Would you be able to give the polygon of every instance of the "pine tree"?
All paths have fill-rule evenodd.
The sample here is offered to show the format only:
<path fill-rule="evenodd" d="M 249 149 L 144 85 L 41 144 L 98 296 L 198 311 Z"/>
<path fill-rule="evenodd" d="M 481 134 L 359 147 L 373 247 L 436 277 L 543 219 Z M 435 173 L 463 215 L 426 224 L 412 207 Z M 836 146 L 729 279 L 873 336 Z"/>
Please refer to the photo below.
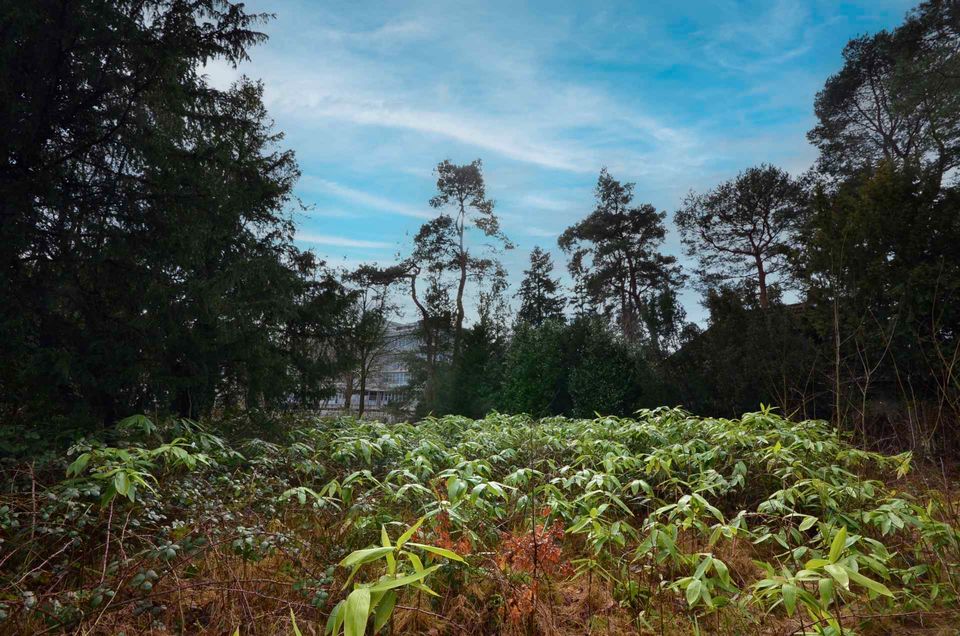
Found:
<path fill-rule="evenodd" d="M 599 176 L 596 189 L 596 208 L 587 217 L 565 230 L 558 239 L 559 247 L 571 257 L 567 268 L 582 287 L 591 304 L 605 316 L 615 319 L 625 337 L 632 342 L 642 342 L 647 336 L 643 329 L 642 316 L 650 293 L 679 285 L 683 278 L 675 257 L 662 254 L 659 250 L 665 237 L 664 214 L 649 204 L 634 205 L 634 183 L 619 183 L 604 167 Z"/>
<path fill-rule="evenodd" d="M 534 248 L 530 255 L 530 268 L 525 271 L 525 277 L 521 284 L 517 295 L 521 300 L 521 306 L 518 313 L 518 322 L 538 326 L 549 320 L 563 320 L 563 310 L 567 300 L 557 294 L 558 286 L 558 281 L 551 278 L 553 267 L 551 255 L 543 250 L 538 246 Z"/>

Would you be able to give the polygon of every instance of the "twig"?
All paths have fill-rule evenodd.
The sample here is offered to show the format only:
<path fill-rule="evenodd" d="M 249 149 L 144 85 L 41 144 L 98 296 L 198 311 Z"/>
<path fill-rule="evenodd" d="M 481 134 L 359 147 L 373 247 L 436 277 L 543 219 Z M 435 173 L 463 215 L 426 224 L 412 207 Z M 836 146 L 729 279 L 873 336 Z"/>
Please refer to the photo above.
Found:
<path fill-rule="evenodd" d="M 102 562 L 101 576 L 98 584 L 102 585 L 105 579 L 108 565 L 109 550 L 111 539 L 112 520 L 114 511 L 114 501 L 111 499 L 108 516 L 108 522 L 106 530 L 106 539 L 104 547 Z"/>
<path fill-rule="evenodd" d="M 454 621 L 440 614 L 427 610 L 421 608 L 397 604 L 394 608 L 417 612 L 435 617 L 447 622 L 464 632 L 467 631 L 465 627 Z"/>

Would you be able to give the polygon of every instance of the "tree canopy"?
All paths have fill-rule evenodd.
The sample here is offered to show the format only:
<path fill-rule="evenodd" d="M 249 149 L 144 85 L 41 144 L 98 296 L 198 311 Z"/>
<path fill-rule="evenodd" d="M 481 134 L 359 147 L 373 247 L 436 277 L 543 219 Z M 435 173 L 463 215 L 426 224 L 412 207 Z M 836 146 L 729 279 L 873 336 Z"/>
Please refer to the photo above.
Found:
<path fill-rule="evenodd" d="M 517 314 L 517 321 L 538 326 L 549 320 L 562 320 L 566 300 L 558 294 L 559 284 L 557 280 L 551 277 L 554 268 L 551 255 L 538 246 L 531 251 L 530 258 L 530 267 L 524 273 L 524 278 L 520 284 L 517 296 L 521 302 Z"/>
<path fill-rule="evenodd" d="M 618 182 L 604 168 L 600 174 L 595 191 L 596 207 L 587 217 L 564 231 L 558 239 L 559 246 L 570 255 L 569 271 L 583 283 L 585 296 L 608 315 L 613 316 L 629 339 L 639 340 L 644 337 L 641 315 L 648 301 L 647 293 L 676 284 L 682 278 L 675 257 L 666 255 L 658 251 L 665 237 L 664 214 L 648 204 L 632 205 L 634 184 Z"/>
<path fill-rule="evenodd" d="M 768 307 L 768 278 L 785 272 L 804 209 L 805 190 L 802 184 L 780 169 L 767 164 L 743 171 L 734 179 L 721 184 L 706 194 L 690 193 L 674 218 L 689 256 L 696 258 L 699 264 L 698 275 L 707 288 L 732 280 L 750 279 L 757 287 L 761 307 Z"/>
<path fill-rule="evenodd" d="M 299 251 L 292 243 L 294 225 L 287 210 L 299 171 L 292 152 L 282 147 L 282 135 L 273 131 L 262 101 L 262 85 L 243 79 L 224 91 L 210 87 L 198 69 L 211 59 L 239 62 L 264 36 L 253 29 L 265 16 L 246 13 L 241 5 L 215 0 L 92 3 L 78 11 L 68 2 L 21 3 L 5 16 L 0 123 L 7 139 L 0 162 L 0 280 L 6 299 L 0 304 L 1 404 L 25 414 L 68 415 L 81 422 L 109 422 L 136 410 L 159 409 L 194 416 L 225 404 L 282 404 L 293 394 L 316 399 L 328 391 L 336 362 L 323 353 L 345 295 L 312 254 Z"/>

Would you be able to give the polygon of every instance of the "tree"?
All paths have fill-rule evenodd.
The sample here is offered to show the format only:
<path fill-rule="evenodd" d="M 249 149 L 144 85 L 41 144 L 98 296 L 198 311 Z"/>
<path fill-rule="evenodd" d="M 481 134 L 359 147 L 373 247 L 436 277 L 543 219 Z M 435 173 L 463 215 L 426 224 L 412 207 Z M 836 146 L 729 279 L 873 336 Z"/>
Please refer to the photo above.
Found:
<path fill-rule="evenodd" d="M 505 248 L 510 249 L 512 245 L 500 229 L 498 217 L 493 212 L 494 202 L 486 196 L 481 160 L 477 159 L 469 164 L 457 165 L 445 159 L 436 167 L 437 181 L 437 194 L 429 201 L 432 207 L 439 209 L 449 206 L 453 208 L 452 224 L 453 236 L 447 239 L 447 233 L 436 233 L 436 237 L 444 239 L 446 243 L 441 249 L 444 253 L 452 252 L 451 266 L 458 274 L 455 301 L 456 308 L 453 320 L 453 359 L 459 357 L 465 311 L 464 297 L 468 276 L 472 273 L 483 272 L 490 264 L 489 260 L 476 258 L 472 255 L 466 242 L 466 232 L 471 224 L 486 236 L 498 240 Z"/>
<path fill-rule="evenodd" d="M 425 400 L 420 406 L 421 413 L 446 414 L 456 414 L 480 419 L 497 406 L 504 374 L 504 355 L 507 341 L 505 330 L 487 315 L 481 315 L 478 321 L 464 330 L 463 346 L 460 358 L 446 364 L 432 403 Z"/>
<path fill-rule="evenodd" d="M 758 407 L 761 403 L 776 406 L 786 413 L 795 413 L 804 418 L 819 417 L 829 411 L 817 409 L 816 397 L 820 388 L 817 364 L 819 354 L 816 339 L 803 312 L 776 301 L 777 287 L 771 287 L 771 302 L 767 309 L 760 309 L 757 286 L 742 282 L 707 290 L 703 305 L 709 310 L 708 328 L 701 332 L 691 329 L 682 348 L 661 362 L 658 370 L 669 394 L 668 401 L 681 404 L 694 412 L 714 414 L 725 417 L 737 417 Z"/>
<path fill-rule="evenodd" d="M 675 257 L 663 255 L 658 249 L 666 235 L 663 221 L 666 213 L 658 213 L 651 204 L 632 206 L 634 183 L 622 184 L 611 176 L 604 167 L 600 174 L 596 189 L 597 207 L 587 218 L 566 229 L 558 239 L 559 246 L 570 255 L 569 269 L 572 275 L 580 278 L 586 295 L 595 305 L 602 306 L 606 314 L 614 314 L 622 331 L 629 340 L 638 341 L 644 337 L 641 316 L 650 292 L 679 284 L 681 277 Z"/>
<path fill-rule="evenodd" d="M 353 290 L 353 302 L 347 313 L 349 323 L 344 344 L 352 363 L 347 378 L 345 393 L 345 408 L 349 411 L 352 401 L 352 388 L 355 377 L 359 391 L 358 417 L 364 417 L 368 379 L 391 344 L 388 337 L 389 313 L 396 308 L 390 303 L 389 294 L 392 279 L 374 266 L 362 265 L 344 277 L 348 287 Z"/>
<path fill-rule="evenodd" d="M 638 408 L 658 406 L 663 403 L 663 388 L 650 365 L 642 347 L 628 341 L 601 316 L 574 318 L 569 324 L 558 321 L 547 321 L 538 326 L 527 323 L 519 323 L 506 351 L 499 407 L 509 412 L 525 412 L 537 417 L 560 415 L 592 417 L 595 413 L 628 415 Z"/>
<path fill-rule="evenodd" d="M 6 135 L 0 160 L 0 324 L 0 353 L 8 362 L 0 372 L 0 407 L 29 422 L 61 416 L 90 425 L 113 422 L 132 411 L 155 410 L 196 417 L 220 405 L 284 405 L 294 396 L 314 401 L 329 390 L 338 365 L 327 347 L 345 302 L 342 290 L 313 255 L 299 251 L 292 243 L 294 226 L 286 209 L 299 172 L 292 152 L 281 147 L 282 136 L 273 131 L 262 100 L 262 86 L 244 79 L 225 90 L 212 89 L 198 71 L 207 60 L 220 59 L 234 64 L 246 58 L 248 48 L 266 37 L 252 29 L 264 18 L 223 0 L 82 2 L 45 0 L 20 4 L 4 14 L 4 40 L 0 48 L 0 122 Z"/>
<path fill-rule="evenodd" d="M 725 182 L 706 194 L 691 193 L 684 201 L 674 220 L 680 231 L 689 256 L 698 258 L 699 274 L 706 287 L 733 279 L 749 279 L 757 286 L 760 306 L 765 309 L 769 305 L 768 278 L 783 273 L 787 266 L 787 258 L 795 245 L 795 237 L 804 209 L 804 186 L 785 172 L 773 166 L 761 165 L 740 173 L 735 179 Z"/>
<path fill-rule="evenodd" d="M 453 218 L 447 215 L 441 215 L 423 224 L 414 238 L 411 254 L 396 265 L 385 269 L 382 275 L 395 283 L 405 285 L 410 298 L 419 313 L 420 335 L 423 344 L 421 353 L 410 360 L 415 379 L 414 383 L 422 388 L 422 402 L 433 404 L 435 400 L 438 369 L 446 351 L 454 313 L 450 296 L 451 283 L 444 275 L 455 261 L 457 245 Z"/>
<path fill-rule="evenodd" d="M 549 320 L 564 320 L 563 309 L 567 301 L 557 294 L 558 286 L 558 281 L 551 278 L 553 267 L 551 256 L 539 247 L 535 247 L 530 255 L 530 268 L 524 272 L 525 277 L 520 286 L 517 296 L 521 301 L 521 305 L 517 315 L 517 321 L 538 326 Z"/>
<path fill-rule="evenodd" d="M 960 356 L 960 304 L 960 258 L 955 247 L 960 241 L 960 189 L 951 186 L 931 201 L 919 167 L 903 169 L 885 161 L 872 173 L 865 172 L 842 182 L 837 188 L 818 187 L 802 233 L 803 249 L 797 255 L 810 307 L 808 311 L 814 330 L 823 345 L 823 358 L 828 361 L 820 370 L 836 421 L 855 425 L 864 438 L 890 436 L 926 455 L 955 442 L 951 435 L 960 416 L 960 388 L 955 369 Z M 883 430 L 868 432 L 876 405 L 900 403 L 900 416 L 885 414 L 879 418 Z"/>
<path fill-rule="evenodd" d="M 686 312 L 680 303 L 676 290 L 670 287 L 666 287 L 660 290 L 655 290 L 649 294 L 641 315 L 648 336 L 647 351 L 656 360 L 661 360 L 671 353 L 679 349 L 685 342 L 684 334 L 688 332 L 690 324 L 686 322 Z"/>
<path fill-rule="evenodd" d="M 509 413 L 527 413 L 536 417 L 542 417 L 559 413 L 567 406 L 566 383 L 568 372 L 565 366 L 567 359 L 565 346 L 567 333 L 565 325 L 558 321 L 547 321 L 539 325 L 526 322 L 519 323 L 510 341 L 505 357 L 503 385 L 498 407 Z"/>
<path fill-rule="evenodd" d="M 960 164 L 960 55 L 956 46 L 960 40 L 960 11 L 956 2 L 935 0 L 923 3 L 910 14 L 904 24 L 891 32 L 885 31 L 852 39 L 843 50 L 844 67 L 830 78 L 816 97 L 815 107 L 818 123 L 807 135 L 820 150 L 819 166 L 822 172 L 838 177 L 849 176 L 863 169 L 879 167 L 881 160 L 898 167 L 921 168 L 936 194 L 943 177 Z"/>
<path fill-rule="evenodd" d="M 645 370 L 645 363 L 638 348 L 601 320 L 588 318 L 577 321 L 569 328 L 567 349 L 569 373 L 566 386 L 570 402 L 570 414 L 577 417 L 593 417 L 598 413 L 602 415 L 627 415 L 640 406 L 639 399 L 642 393 L 641 371 Z"/>

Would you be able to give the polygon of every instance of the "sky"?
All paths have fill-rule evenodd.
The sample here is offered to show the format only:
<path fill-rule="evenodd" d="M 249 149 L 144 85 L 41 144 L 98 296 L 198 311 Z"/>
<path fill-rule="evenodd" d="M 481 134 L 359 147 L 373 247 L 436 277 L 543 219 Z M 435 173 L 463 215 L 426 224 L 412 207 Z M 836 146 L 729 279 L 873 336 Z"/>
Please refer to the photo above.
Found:
<path fill-rule="evenodd" d="M 683 247 L 670 219 L 687 192 L 706 190 L 753 165 L 770 162 L 798 175 L 810 166 L 817 154 L 804 135 L 814 125 L 813 100 L 824 81 L 841 67 L 843 45 L 852 37 L 896 26 L 915 2 L 896 0 L 807 0 L 647 2 L 391 2 L 251 0 L 247 11 L 273 13 L 276 17 L 260 27 L 270 40 L 250 50 L 251 60 L 235 69 L 217 61 L 203 69 L 212 85 L 224 87 L 242 74 L 264 81 L 266 105 L 287 146 L 295 151 L 303 175 L 295 193 L 308 209 L 297 213 L 297 243 L 325 258 L 331 266 L 352 268 L 362 263 L 388 264 L 407 251 L 418 226 L 437 213 L 427 203 L 435 191 L 434 167 L 445 158 L 459 164 L 482 158 L 488 193 L 515 248 L 503 254 L 514 294 L 534 245 L 550 250 L 564 279 L 566 258 L 555 243 L 559 233 L 594 209 L 593 189 L 602 166 L 620 181 L 636 182 L 636 203 L 650 203 L 667 213 L 668 235 L 662 251 L 682 257 Z M 699 294 L 690 287 L 680 296 L 690 319 L 704 321 Z"/>

